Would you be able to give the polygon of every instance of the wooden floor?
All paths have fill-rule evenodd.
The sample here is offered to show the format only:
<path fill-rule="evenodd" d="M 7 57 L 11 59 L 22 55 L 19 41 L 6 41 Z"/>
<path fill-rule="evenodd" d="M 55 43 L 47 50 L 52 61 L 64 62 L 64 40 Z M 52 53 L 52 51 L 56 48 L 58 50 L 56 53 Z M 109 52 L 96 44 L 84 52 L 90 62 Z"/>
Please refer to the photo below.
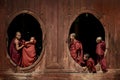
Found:
<path fill-rule="evenodd" d="M 120 80 L 120 69 L 116 70 L 118 69 L 114 70 L 110 69 L 107 73 L 103 73 L 100 71 L 96 73 L 41 73 L 37 72 L 29 73 L 7 73 L 1 74 L 0 72 L 0 80 Z"/>

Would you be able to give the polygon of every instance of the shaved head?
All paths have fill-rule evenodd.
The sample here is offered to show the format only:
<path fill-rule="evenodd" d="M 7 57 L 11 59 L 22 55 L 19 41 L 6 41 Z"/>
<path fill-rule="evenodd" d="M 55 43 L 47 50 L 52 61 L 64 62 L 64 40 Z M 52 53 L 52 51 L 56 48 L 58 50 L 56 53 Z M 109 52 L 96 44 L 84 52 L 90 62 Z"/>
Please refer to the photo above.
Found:
<path fill-rule="evenodd" d="M 19 39 L 21 38 L 21 32 L 17 31 L 19 32 L 16 32 L 16 38 Z"/>
<path fill-rule="evenodd" d="M 96 41 L 98 44 L 101 40 L 102 42 L 102 36 L 101 38 L 100 36 L 96 38 Z"/>
<path fill-rule="evenodd" d="M 75 39 L 76 35 L 75 33 L 71 33 L 70 36 L 71 39 Z"/>

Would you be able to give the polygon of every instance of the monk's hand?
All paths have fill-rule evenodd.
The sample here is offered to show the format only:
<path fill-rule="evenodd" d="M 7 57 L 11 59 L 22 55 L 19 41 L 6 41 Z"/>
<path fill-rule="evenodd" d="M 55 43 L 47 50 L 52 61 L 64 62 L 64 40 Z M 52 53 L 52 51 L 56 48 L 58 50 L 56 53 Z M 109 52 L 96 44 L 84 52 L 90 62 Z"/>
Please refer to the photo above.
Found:
<path fill-rule="evenodd" d="M 25 45 L 24 44 L 20 47 L 24 47 Z"/>
<path fill-rule="evenodd" d="M 87 67 L 83 67 L 83 71 L 86 71 L 87 69 Z"/>

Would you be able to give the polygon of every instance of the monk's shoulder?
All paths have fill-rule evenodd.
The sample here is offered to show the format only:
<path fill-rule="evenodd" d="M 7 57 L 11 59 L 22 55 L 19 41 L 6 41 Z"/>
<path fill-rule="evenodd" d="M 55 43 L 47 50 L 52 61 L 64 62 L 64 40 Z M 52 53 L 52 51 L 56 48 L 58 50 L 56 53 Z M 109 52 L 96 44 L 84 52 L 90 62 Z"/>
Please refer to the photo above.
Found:
<path fill-rule="evenodd" d="M 76 44 L 81 45 L 83 44 L 81 42 L 77 40 L 76 43 Z"/>
<path fill-rule="evenodd" d="M 80 41 L 76 40 L 75 39 L 75 43 L 80 43 Z"/>
<path fill-rule="evenodd" d="M 105 41 L 103 41 L 99 44 L 101 45 L 105 45 Z"/>
<path fill-rule="evenodd" d="M 105 44 L 105 41 L 102 41 L 102 44 Z"/>
<path fill-rule="evenodd" d="M 14 39 L 14 43 L 17 44 L 19 43 L 19 40 L 18 39 Z"/>

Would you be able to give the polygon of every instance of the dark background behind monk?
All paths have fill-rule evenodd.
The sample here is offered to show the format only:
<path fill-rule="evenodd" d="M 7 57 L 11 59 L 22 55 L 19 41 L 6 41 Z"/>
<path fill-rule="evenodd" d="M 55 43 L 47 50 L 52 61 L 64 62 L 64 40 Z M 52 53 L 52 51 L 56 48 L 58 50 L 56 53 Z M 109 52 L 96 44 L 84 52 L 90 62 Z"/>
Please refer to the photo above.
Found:
<path fill-rule="evenodd" d="M 36 53 L 38 57 L 41 53 L 42 47 L 42 32 L 40 28 L 40 26 L 41 26 L 35 18 L 30 16 L 31 15 L 26 14 L 22 14 L 18 16 L 16 16 L 16 18 L 10 23 L 9 28 L 7 32 L 8 36 L 8 49 L 9 51 L 9 47 L 11 42 L 15 35 L 16 31 L 20 31 L 22 35 L 21 39 L 25 39 L 23 40 L 28 41 L 32 35 L 33 36 L 35 37 L 37 41 L 35 47 L 36 45 Z"/>

